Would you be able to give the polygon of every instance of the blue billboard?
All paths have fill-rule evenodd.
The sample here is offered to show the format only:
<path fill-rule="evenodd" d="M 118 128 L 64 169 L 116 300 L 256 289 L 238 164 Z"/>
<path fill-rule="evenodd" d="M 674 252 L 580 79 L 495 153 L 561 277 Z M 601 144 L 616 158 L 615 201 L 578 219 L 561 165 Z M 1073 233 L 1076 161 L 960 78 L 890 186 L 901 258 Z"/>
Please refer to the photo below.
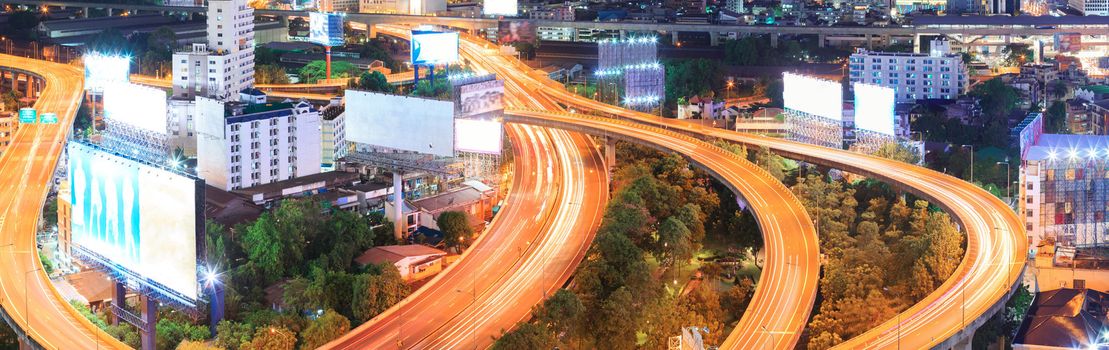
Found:
<path fill-rule="evenodd" d="M 413 65 L 425 65 L 448 64 L 458 62 L 459 58 L 458 50 L 459 46 L 459 36 L 457 32 L 414 31 L 411 31 L 411 61 Z"/>
<path fill-rule="evenodd" d="M 198 295 L 197 261 L 200 248 L 197 238 L 202 229 L 203 213 L 196 204 L 202 204 L 202 182 L 184 175 L 129 159 L 97 147 L 78 142 L 71 142 L 68 147 L 72 240 L 76 255 L 86 261 L 127 282 L 147 287 L 169 300 L 188 306 L 194 305 Z"/>
<path fill-rule="evenodd" d="M 309 27 L 309 41 L 324 46 L 340 46 L 345 43 L 344 38 L 343 18 L 342 14 L 336 13 L 327 13 L 313 12 L 308 15 L 310 20 Z"/>

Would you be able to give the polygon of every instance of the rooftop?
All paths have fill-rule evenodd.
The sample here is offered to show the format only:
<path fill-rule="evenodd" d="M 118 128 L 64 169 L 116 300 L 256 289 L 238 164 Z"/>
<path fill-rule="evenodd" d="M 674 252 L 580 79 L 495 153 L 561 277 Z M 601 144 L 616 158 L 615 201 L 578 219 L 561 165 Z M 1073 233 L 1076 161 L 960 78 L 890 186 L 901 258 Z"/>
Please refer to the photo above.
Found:
<path fill-rule="evenodd" d="M 1109 25 L 1109 17 L 1105 16 L 918 16 L 912 19 L 913 25 L 987 25 L 993 26 L 1010 25 L 1039 26 L 1070 25 Z"/>
<path fill-rule="evenodd" d="M 1099 135 L 1044 134 L 1042 134 L 1036 144 L 1030 147 L 1025 156 L 1025 160 L 1077 160 L 1087 158 L 1096 158 L 1109 157 L 1109 136 Z"/>
<path fill-rule="evenodd" d="M 1013 341 L 1014 344 L 1038 345 L 1048 347 L 1084 348 L 1096 342 L 1106 322 L 1106 304 L 1109 300 L 1109 295 L 1094 290 L 1066 288 L 1038 293 L 1028 311 Z"/>
<path fill-rule="evenodd" d="M 1109 94 L 1109 85 L 1086 85 L 1088 86 L 1084 86 L 1080 87 L 1080 89 L 1087 90 L 1092 92 L 1096 94 Z"/>
<path fill-rule="evenodd" d="M 466 187 L 434 196 L 424 198 L 414 201 L 413 205 L 421 209 L 429 212 L 433 212 L 454 207 L 454 206 L 479 201 L 482 197 L 482 192 L 472 187 L 466 186 Z"/>
<path fill-rule="evenodd" d="M 448 254 L 444 251 L 427 246 L 418 244 L 412 244 L 408 245 L 398 245 L 373 247 L 354 259 L 358 265 L 380 264 L 387 263 L 393 264 L 406 258 L 412 257 L 431 256 L 444 256 Z"/>
<path fill-rule="evenodd" d="M 264 196 L 268 199 L 272 196 L 281 196 L 287 193 L 294 195 L 301 192 L 321 188 L 329 188 L 337 185 L 350 184 L 359 180 L 359 174 L 355 173 L 338 171 L 329 171 L 280 181 L 236 190 L 232 192 L 249 197 L 260 194 Z"/>

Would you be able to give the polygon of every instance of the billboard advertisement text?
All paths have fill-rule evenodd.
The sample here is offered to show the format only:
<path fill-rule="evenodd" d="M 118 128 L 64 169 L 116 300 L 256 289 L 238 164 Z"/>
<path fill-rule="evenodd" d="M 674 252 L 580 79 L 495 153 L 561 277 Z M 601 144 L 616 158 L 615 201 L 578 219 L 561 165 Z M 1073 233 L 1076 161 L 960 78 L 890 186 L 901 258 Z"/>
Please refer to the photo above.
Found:
<path fill-rule="evenodd" d="M 197 256 L 198 217 L 202 215 L 199 209 L 201 181 L 119 156 L 79 142 L 71 142 L 68 147 L 69 161 L 72 242 L 79 252 L 116 274 L 154 289 L 161 294 L 190 305 L 198 298 Z"/>
<path fill-rule="evenodd" d="M 1058 33 L 1054 35 L 1055 49 L 1058 52 L 1066 52 L 1070 53 L 1077 52 L 1082 50 L 1082 41 L 1081 34 L 1077 33 Z"/>
<path fill-rule="evenodd" d="M 502 80 L 491 80 L 487 81 L 460 86 L 458 117 L 462 117 L 471 116 L 494 111 L 503 110 L 504 84 Z"/>
<path fill-rule="evenodd" d="M 413 65 L 420 64 L 426 65 L 455 63 L 459 61 L 458 46 L 459 48 L 459 37 L 457 32 L 411 31 L 411 61 Z"/>

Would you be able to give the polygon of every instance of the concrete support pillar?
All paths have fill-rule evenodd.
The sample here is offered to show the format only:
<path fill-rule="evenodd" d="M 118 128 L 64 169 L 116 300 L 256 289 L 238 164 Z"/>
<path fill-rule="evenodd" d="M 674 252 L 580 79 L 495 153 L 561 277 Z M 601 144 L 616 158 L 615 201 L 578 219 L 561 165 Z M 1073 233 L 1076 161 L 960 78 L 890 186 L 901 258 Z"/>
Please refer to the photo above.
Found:
<path fill-rule="evenodd" d="M 914 53 L 921 53 L 921 45 L 922 35 L 920 34 L 914 34 L 913 44 L 914 46 Z"/>
<path fill-rule="evenodd" d="M 395 237 L 398 242 L 403 241 L 405 235 L 407 230 L 407 221 L 404 216 L 403 211 L 404 205 L 404 201 L 402 173 L 398 170 L 393 172 L 394 204 L 394 213 L 393 217 L 394 227 L 394 233 Z"/>
<path fill-rule="evenodd" d="M 866 41 L 866 45 L 868 50 L 873 50 L 873 42 L 871 34 L 864 34 L 864 37 Z"/>
<path fill-rule="evenodd" d="M 113 15 L 113 9 L 111 8 L 107 8 L 106 11 L 108 17 L 114 16 Z"/>
<path fill-rule="evenodd" d="M 818 47 L 822 48 L 826 47 L 827 40 L 826 38 L 826 34 L 822 33 L 821 33 L 819 34 L 818 35 Z"/>
<path fill-rule="evenodd" d="M 885 34 L 880 36 L 880 44 L 886 46 L 892 44 L 891 36 L 887 34 Z"/>
<path fill-rule="evenodd" d="M 89 9 L 88 7 L 84 7 L 82 11 L 82 18 L 89 18 Z"/>
<path fill-rule="evenodd" d="M 611 175 L 613 170 L 616 168 L 616 140 L 612 138 L 606 137 L 604 139 L 604 151 L 606 171 Z"/>
<path fill-rule="evenodd" d="M 715 47 L 719 45 L 720 43 L 719 32 L 709 32 L 710 42 L 710 46 Z"/>
<path fill-rule="evenodd" d="M 34 77 L 30 75 L 26 75 L 25 88 L 25 97 L 32 98 L 34 97 Z"/>
<path fill-rule="evenodd" d="M 627 31 L 625 30 L 619 30 L 619 39 L 621 40 L 625 40 L 627 36 Z"/>
<path fill-rule="evenodd" d="M 141 316 L 142 320 L 146 325 L 146 329 L 140 330 L 141 345 L 143 350 L 154 350 L 156 347 L 156 329 L 158 304 L 156 300 L 147 296 L 142 296 L 142 308 L 143 308 Z"/>
<path fill-rule="evenodd" d="M 780 34 L 776 33 L 771 33 L 770 36 L 771 47 L 773 48 L 777 48 L 779 44 L 779 38 Z"/>
<path fill-rule="evenodd" d="M 372 24 L 368 24 L 367 26 L 368 36 L 370 39 L 376 39 L 378 36 L 378 31 L 376 25 Z M 282 26 L 287 28 L 287 21 L 284 16 L 282 19 L 284 26 Z"/>
<path fill-rule="evenodd" d="M 18 72 L 12 71 L 11 74 L 10 82 L 10 86 L 12 91 L 18 91 Z"/>
<path fill-rule="evenodd" d="M 18 349 L 21 350 L 33 350 L 34 348 L 27 337 L 19 337 L 18 344 Z"/>
<path fill-rule="evenodd" d="M 121 282 L 116 281 L 113 284 L 112 303 L 115 305 L 126 306 L 125 298 L 126 296 L 126 290 L 125 285 Z M 121 321 L 119 316 L 112 312 L 112 325 L 118 325 Z"/>
<path fill-rule="evenodd" d="M 672 45 L 673 45 L 677 46 L 679 43 L 679 32 L 675 31 L 673 31 L 672 33 L 671 31 Z"/>

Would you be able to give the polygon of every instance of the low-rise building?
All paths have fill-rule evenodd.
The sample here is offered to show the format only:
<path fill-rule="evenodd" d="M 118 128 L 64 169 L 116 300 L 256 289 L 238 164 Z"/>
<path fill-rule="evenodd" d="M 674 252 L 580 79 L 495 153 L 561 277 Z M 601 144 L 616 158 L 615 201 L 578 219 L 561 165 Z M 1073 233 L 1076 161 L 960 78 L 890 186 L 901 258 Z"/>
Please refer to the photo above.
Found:
<path fill-rule="evenodd" d="M 391 264 L 398 269 L 402 278 L 407 281 L 419 280 L 433 275 L 441 271 L 444 266 L 444 258 L 448 254 L 444 251 L 420 244 L 381 246 L 373 247 L 354 259 L 356 264 L 363 267 L 372 264 Z"/>
<path fill-rule="evenodd" d="M 19 125 L 18 119 L 14 113 L 4 111 L 0 111 L 0 154 L 3 154 L 9 145 L 13 142 L 15 133 L 18 129 Z"/>
<path fill-rule="evenodd" d="M 493 207 L 496 203 L 496 194 L 493 189 L 477 181 L 465 181 L 462 187 L 433 196 L 426 197 L 412 202 L 413 206 L 419 211 L 419 225 L 435 230 L 439 230 L 436 221 L 440 214 L 449 211 L 458 211 L 466 213 L 471 225 L 481 227 L 484 223 L 492 218 L 493 212 Z"/>
<path fill-rule="evenodd" d="M 1106 320 L 1109 303 L 1109 297 L 1106 293 L 1084 288 L 1075 289 L 1065 288 L 1037 293 L 1032 303 L 1023 319 L 1012 344 L 1013 350 L 1082 349 L 1099 349 L 1105 327 L 1109 324 Z"/>
<path fill-rule="evenodd" d="M 341 105 L 329 105 L 321 110 L 321 165 L 324 170 L 330 170 L 334 169 L 338 160 L 346 156 L 349 152 L 349 148 L 345 138 L 345 108 Z"/>

